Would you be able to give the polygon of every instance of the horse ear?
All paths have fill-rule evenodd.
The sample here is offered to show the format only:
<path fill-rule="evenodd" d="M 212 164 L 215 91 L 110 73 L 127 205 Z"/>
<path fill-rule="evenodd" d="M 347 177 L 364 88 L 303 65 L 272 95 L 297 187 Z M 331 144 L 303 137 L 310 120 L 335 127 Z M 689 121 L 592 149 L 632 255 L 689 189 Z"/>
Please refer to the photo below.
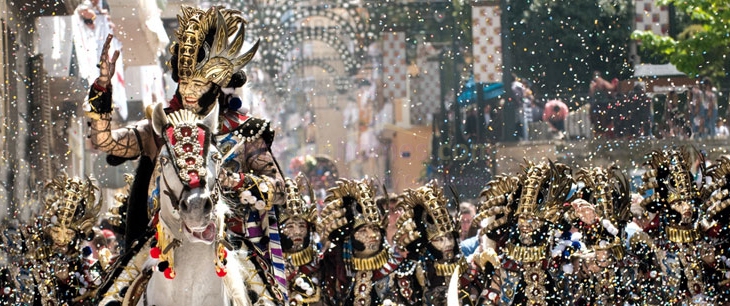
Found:
<path fill-rule="evenodd" d="M 213 108 L 206 116 L 203 120 L 203 124 L 209 128 L 212 133 L 217 133 L 218 123 L 219 105 L 220 104 L 216 103 Z"/>
<path fill-rule="evenodd" d="M 157 103 L 154 108 L 151 118 L 153 129 L 156 135 L 162 135 L 163 129 L 168 122 L 164 109 L 163 103 Z"/>

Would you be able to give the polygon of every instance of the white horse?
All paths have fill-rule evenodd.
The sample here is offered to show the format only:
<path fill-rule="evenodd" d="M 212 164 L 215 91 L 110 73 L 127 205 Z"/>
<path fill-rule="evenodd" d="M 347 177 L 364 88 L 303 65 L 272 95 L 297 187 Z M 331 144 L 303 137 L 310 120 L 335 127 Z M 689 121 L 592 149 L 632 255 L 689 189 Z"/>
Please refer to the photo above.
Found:
<path fill-rule="evenodd" d="M 218 109 L 217 105 L 205 119 L 185 109 L 166 115 L 160 103 L 153 112 L 152 124 L 156 134 L 160 135 L 165 143 L 157 159 L 159 175 L 157 182 L 159 190 L 159 211 L 156 253 L 150 256 L 158 259 L 148 261 L 148 266 L 153 265 L 159 272 L 153 272 L 138 305 L 172 305 L 176 306 L 193 305 L 250 305 L 236 255 L 223 247 L 224 220 L 227 207 L 220 199 L 216 180 L 220 166 L 220 156 L 212 140 L 214 130 L 218 125 Z"/>

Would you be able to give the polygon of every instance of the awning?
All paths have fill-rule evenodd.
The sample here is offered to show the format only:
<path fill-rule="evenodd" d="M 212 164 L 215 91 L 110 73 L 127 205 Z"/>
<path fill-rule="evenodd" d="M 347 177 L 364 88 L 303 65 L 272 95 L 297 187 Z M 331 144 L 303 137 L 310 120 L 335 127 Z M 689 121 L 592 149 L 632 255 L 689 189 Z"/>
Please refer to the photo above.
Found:
<path fill-rule="evenodd" d="M 465 85 L 458 97 L 458 102 L 460 106 L 465 106 L 477 103 L 478 95 L 478 89 L 481 87 L 482 92 L 481 99 L 486 100 L 496 98 L 504 94 L 504 89 L 502 83 L 477 83 L 470 79 Z"/>
<path fill-rule="evenodd" d="M 663 64 L 659 65 L 651 64 L 640 64 L 634 67 L 634 72 L 633 77 L 637 78 L 640 77 L 657 77 L 680 76 L 686 76 L 686 74 L 678 70 L 674 65 L 670 64 Z"/>

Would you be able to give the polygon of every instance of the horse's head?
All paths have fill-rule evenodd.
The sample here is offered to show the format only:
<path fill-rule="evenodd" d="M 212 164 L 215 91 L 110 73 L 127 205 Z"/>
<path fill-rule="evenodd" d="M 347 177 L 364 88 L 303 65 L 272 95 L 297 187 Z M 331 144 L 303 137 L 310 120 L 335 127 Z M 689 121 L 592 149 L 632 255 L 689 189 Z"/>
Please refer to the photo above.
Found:
<path fill-rule="evenodd" d="M 162 104 L 158 104 L 153 113 L 152 120 L 154 131 L 163 138 L 165 143 L 158 157 L 158 167 L 160 167 L 159 187 L 160 197 L 160 219 L 170 226 L 174 235 L 179 235 L 176 230 L 178 225 L 188 241 L 197 242 L 211 243 L 215 240 L 217 231 L 216 219 L 213 212 L 218 196 L 215 186 L 215 180 L 218 174 L 219 164 L 219 153 L 211 141 L 213 132 L 217 126 L 218 107 L 217 106 L 204 118 L 188 110 L 180 110 L 169 114 L 165 114 Z"/>

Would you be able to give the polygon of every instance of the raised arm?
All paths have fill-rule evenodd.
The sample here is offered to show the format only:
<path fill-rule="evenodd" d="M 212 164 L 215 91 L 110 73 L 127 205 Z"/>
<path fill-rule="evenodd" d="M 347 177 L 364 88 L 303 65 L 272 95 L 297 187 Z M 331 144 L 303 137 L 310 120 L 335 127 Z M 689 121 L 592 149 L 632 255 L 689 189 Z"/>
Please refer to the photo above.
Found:
<path fill-rule="evenodd" d="M 113 36 L 109 34 L 104 45 L 98 66 L 100 70 L 100 74 L 91 87 L 85 107 L 87 110 L 86 115 L 90 120 L 89 124 L 90 130 L 88 137 L 89 137 L 94 148 L 115 156 L 126 158 L 133 158 L 142 154 L 143 150 L 142 142 L 144 142 L 143 138 L 153 138 L 146 135 L 150 130 L 144 122 L 135 126 L 111 130 L 112 110 L 112 87 L 110 81 L 115 72 L 115 65 L 119 55 L 119 50 L 115 51 L 111 59 L 109 58 L 108 53 Z"/>

